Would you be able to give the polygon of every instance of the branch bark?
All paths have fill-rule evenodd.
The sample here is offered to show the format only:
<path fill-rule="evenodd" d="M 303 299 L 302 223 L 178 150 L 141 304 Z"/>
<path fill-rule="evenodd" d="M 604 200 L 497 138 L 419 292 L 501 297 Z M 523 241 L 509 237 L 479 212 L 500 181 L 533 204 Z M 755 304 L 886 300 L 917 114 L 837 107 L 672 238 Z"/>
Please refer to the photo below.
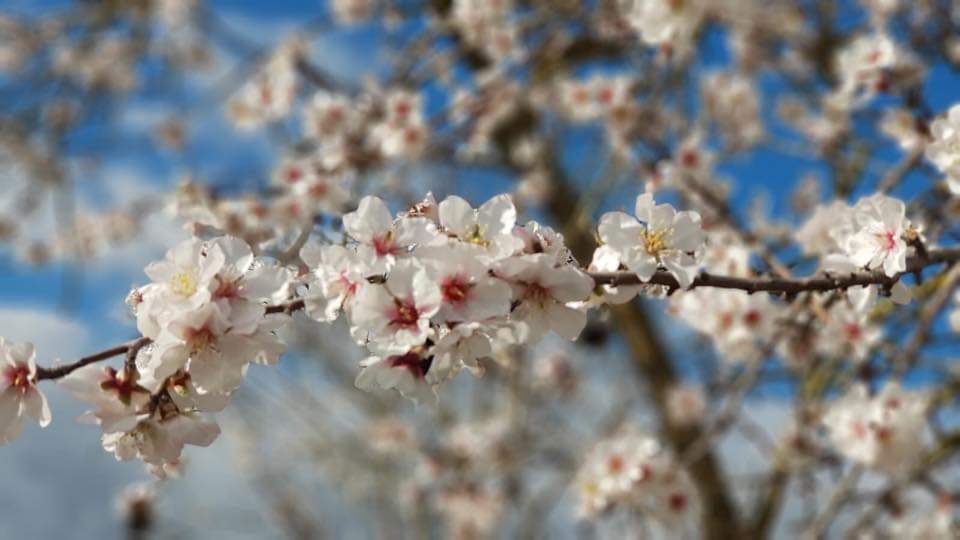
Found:
<path fill-rule="evenodd" d="M 804 278 L 761 277 L 753 278 L 714 275 L 704 272 L 695 279 L 689 288 L 708 287 L 742 290 L 749 293 L 764 292 L 792 295 L 804 292 L 823 292 L 877 284 L 890 287 L 897 283 L 904 275 L 921 271 L 929 266 L 960 261 L 960 248 L 933 249 L 923 255 L 918 255 L 907 260 L 906 271 L 890 276 L 878 271 L 865 271 L 835 276 L 827 275 Z M 637 275 L 629 272 L 589 273 L 598 285 L 633 285 L 652 284 L 665 286 L 673 290 L 682 288 L 674 276 L 667 271 L 657 271 L 648 282 L 642 281 Z"/>

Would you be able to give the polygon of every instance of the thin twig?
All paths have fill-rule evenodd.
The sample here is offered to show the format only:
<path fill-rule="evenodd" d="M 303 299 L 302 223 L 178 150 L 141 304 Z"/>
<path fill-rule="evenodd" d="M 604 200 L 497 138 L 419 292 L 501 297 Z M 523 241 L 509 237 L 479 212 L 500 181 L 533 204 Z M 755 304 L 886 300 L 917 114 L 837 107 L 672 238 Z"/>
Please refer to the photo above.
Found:
<path fill-rule="evenodd" d="M 904 275 L 920 271 L 928 267 L 943 263 L 960 261 L 960 249 L 956 248 L 949 249 L 931 250 L 926 257 L 917 256 L 908 259 L 905 271 L 890 277 L 879 271 L 866 271 L 834 276 L 828 275 L 794 279 L 774 277 L 768 278 L 749 278 L 729 276 L 720 276 L 707 273 L 700 274 L 688 288 L 707 287 L 744 290 L 749 293 L 762 292 L 778 293 L 791 295 L 803 292 L 821 292 L 846 289 L 854 286 L 881 285 L 892 288 Z M 635 274 L 624 272 L 590 273 L 597 285 L 633 285 L 652 284 L 665 286 L 674 290 L 682 288 L 674 276 L 667 271 L 657 271 L 649 281 L 644 282 Z"/>

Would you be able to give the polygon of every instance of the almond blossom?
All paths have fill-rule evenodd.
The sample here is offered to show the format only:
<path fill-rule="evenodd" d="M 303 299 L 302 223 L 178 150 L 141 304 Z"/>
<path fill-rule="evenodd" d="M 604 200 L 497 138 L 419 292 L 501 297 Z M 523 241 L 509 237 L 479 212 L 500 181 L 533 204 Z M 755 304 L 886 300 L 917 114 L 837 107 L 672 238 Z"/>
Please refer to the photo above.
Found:
<path fill-rule="evenodd" d="M 923 393 L 904 391 L 897 383 L 889 383 L 876 395 L 872 397 L 864 386 L 858 385 L 831 406 L 822 419 L 831 442 L 838 452 L 855 461 L 891 474 L 898 474 L 910 470 L 919 456 L 927 424 L 926 417 L 928 399 Z"/>
<path fill-rule="evenodd" d="M 385 203 L 377 197 L 364 197 L 360 202 L 357 210 L 344 216 L 343 221 L 345 232 L 358 243 L 357 253 L 361 261 L 374 272 L 383 272 L 393 267 L 399 259 L 410 256 L 415 248 L 422 245 L 429 245 L 437 240 L 436 227 L 429 219 L 416 217 L 403 219 L 395 221 Z"/>
<path fill-rule="evenodd" d="M 630 507 L 645 513 L 663 525 L 673 529 L 678 523 L 689 522 L 696 514 L 697 494 L 687 474 L 657 440 L 641 433 L 627 432 L 602 440 L 587 455 L 577 474 L 576 483 L 578 490 L 580 515 L 587 517 L 600 513 L 616 505 Z"/>
<path fill-rule="evenodd" d="M 471 249 L 472 245 L 456 244 L 446 248 L 434 247 L 423 248 L 418 253 L 433 281 L 441 286 L 442 303 L 437 316 L 437 322 L 482 321 L 489 318 L 506 316 L 509 312 L 512 292 L 510 286 L 505 282 L 489 275 L 489 270 L 478 252 Z"/>
<path fill-rule="evenodd" d="M 152 394 L 151 390 L 141 385 L 139 371 L 128 367 L 120 370 L 107 366 L 90 365 L 75 371 L 59 382 L 65 388 L 77 399 L 91 404 L 94 408 L 83 415 L 80 421 L 99 424 L 104 433 L 126 432 L 136 427 L 139 415 L 149 402 Z"/>
<path fill-rule="evenodd" d="M 368 284 L 359 291 L 351 315 L 351 320 L 361 335 L 365 334 L 373 350 L 386 353 L 404 353 L 412 347 L 423 344 L 428 337 L 430 320 L 439 310 L 442 300 L 441 289 L 431 278 L 421 263 L 407 260 L 394 266 L 384 284 Z"/>
<path fill-rule="evenodd" d="M 431 366 L 432 359 L 412 351 L 402 354 L 392 355 L 385 357 L 369 357 L 361 362 L 361 369 L 355 381 L 356 386 L 360 389 L 371 392 L 380 389 L 395 389 L 404 396 L 418 403 L 426 403 L 435 398 L 433 387 L 426 382 L 425 378 Z"/>
<path fill-rule="evenodd" d="M 818 205 L 799 229 L 795 235 L 805 254 L 814 255 L 825 255 L 842 251 L 846 245 L 848 239 L 855 230 L 853 208 L 844 201 L 836 200 L 827 205 Z"/>
<path fill-rule="evenodd" d="M 6 444 L 14 440 L 22 430 L 25 415 L 39 422 L 41 427 L 46 427 L 51 421 L 51 413 L 46 399 L 36 386 L 36 372 L 35 351 L 32 344 L 7 342 L 0 336 L 0 444 Z"/>
<path fill-rule="evenodd" d="M 670 271 L 683 288 L 689 287 L 696 275 L 698 266 L 693 253 L 702 246 L 704 240 L 699 214 L 690 211 L 678 212 L 669 204 L 655 205 L 652 194 L 643 194 L 636 199 L 635 218 L 621 212 L 610 212 L 601 217 L 599 228 L 600 239 L 615 251 L 625 266 L 647 282 L 661 266 Z"/>
<path fill-rule="evenodd" d="M 855 362 L 862 362 L 882 338 L 882 329 L 875 323 L 870 320 L 871 311 L 875 304 L 876 288 L 857 287 L 850 290 L 845 301 L 836 302 L 830 309 L 819 346 L 825 353 L 834 357 L 848 359 Z"/>
<path fill-rule="evenodd" d="M 593 281 L 581 271 L 572 266 L 556 266 L 548 254 L 537 254 L 506 259 L 497 264 L 495 274 L 509 282 L 513 286 L 518 303 L 511 315 L 512 320 L 521 322 L 528 341 L 537 342 L 549 329 L 569 340 L 575 340 L 586 324 L 586 313 L 567 305 L 571 302 L 581 301 L 587 298 L 593 288 Z"/>
<path fill-rule="evenodd" d="M 252 251 L 244 241 L 229 237 L 220 237 L 208 242 L 187 240 L 169 252 L 166 260 L 148 265 L 148 274 L 157 281 L 136 290 L 138 301 L 135 306 L 139 330 L 156 343 L 156 353 L 150 355 L 144 366 L 144 377 L 158 383 L 181 369 L 188 368 L 201 392 L 229 393 L 239 385 L 249 362 L 275 363 L 285 347 L 273 333 L 280 323 L 279 316 L 266 317 L 264 304 L 283 300 L 291 274 L 285 269 L 255 261 Z"/>
<path fill-rule="evenodd" d="M 229 99 L 226 111 L 236 127 L 243 130 L 250 130 L 269 122 L 275 121 L 285 116 L 290 112 L 297 89 L 296 60 L 302 54 L 301 45 L 298 41 L 294 40 L 277 49 L 264 66 Z"/>
<path fill-rule="evenodd" d="M 356 252 L 339 245 L 322 245 L 317 242 L 310 242 L 301 249 L 300 258 L 313 270 L 307 281 L 309 289 L 305 297 L 307 313 L 313 318 L 323 322 L 332 322 L 343 312 L 349 312 L 359 289 L 366 281 L 368 270 Z"/>
<path fill-rule="evenodd" d="M 234 318 L 227 320 L 219 309 L 211 304 L 184 315 L 171 323 L 158 338 L 157 351 L 144 366 L 144 373 L 152 381 L 162 381 L 182 369 L 188 369 L 201 392 L 229 393 L 238 387 L 242 380 L 247 363 L 261 358 L 264 363 L 275 363 L 284 349 L 275 336 L 269 332 L 255 331 L 248 333 L 250 327 L 256 328 L 257 321 L 262 317 L 262 311 L 250 310 L 247 319 Z M 231 326 L 235 321 L 239 326 Z"/>
<path fill-rule="evenodd" d="M 711 337 L 718 352 L 724 360 L 734 363 L 747 362 L 759 360 L 773 336 L 777 320 L 781 314 L 782 308 L 766 295 L 749 295 L 743 291 L 719 289 L 700 288 L 689 291 L 678 292 L 671 300 L 671 311 L 679 318 L 698 331 Z"/>
<path fill-rule="evenodd" d="M 960 202 L 960 155 L 960 105 L 947 106 L 960 64 L 960 3 L 944 1 L 763 2 L 759 0 L 437 1 L 327 0 L 283 36 L 248 35 L 264 24 L 195 0 L 151 0 L 0 9 L 0 153 L 5 182 L 0 220 L 0 251 L 31 265 L 83 263 L 86 270 L 108 268 L 93 260 L 125 245 L 131 258 L 166 237 L 172 217 L 190 237 L 144 269 L 148 280 L 127 295 L 137 334 L 37 367 L 31 346 L 0 342 L 0 444 L 14 438 L 29 418 L 50 422 L 41 384 L 59 384 L 88 411 L 80 418 L 118 460 L 140 460 L 157 479 L 177 476 L 189 458 L 186 446 L 211 446 L 234 396 L 242 400 L 227 419 L 241 427 L 237 464 L 292 534 L 396 532 L 397 536 L 478 537 L 956 537 L 957 367 L 953 354 L 960 328 Z M 166 524 L 162 490 L 137 489 L 126 496 L 127 533 L 143 536 Z M 153 172 L 189 171 L 171 194 L 156 182 L 123 190 L 130 152 Z M 312 480 L 319 470 L 352 509 L 328 524 L 301 495 L 330 491 Z M 109 297 L 81 293 L 66 279 L 67 300 L 81 297 L 87 326 L 114 320 Z M 57 283 L 13 269 L 4 284 L 54 296 Z M 273 378 L 257 377 L 285 352 L 282 333 L 304 350 Z M 47 343 L 61 333 L 16 312 L 12 333 L 39 332 Z M 223 113 L 236 132 L 220 130 L 211 113 Z M 659 431 L 656 437 L 629 427 L 636 420 Z M 63 463 L 42 460 L 41 477 Z M 558 515 L 572 507 L 587 524 Z M 98 328 L 94 339 L 125 332 Z"/>
<path fill-rule="evenodd" d="M 125 461 L 136 458 L 153 465 L 162 465 L 180 460 L 184 446 L 189 445 L 205 447 L 213 443 L 220 434 L 220 429 L 217 424 L 197 413 L 180 411 L 170 406 L 167 411 L 140 415 L 135 426 L 131 430 L 108 433 L 103 436 L 104 449 L 114 454 L 118 461 Z"/>
<path fill-rule="evenodd" d="M 475 210 L 463 198 L 451 196 L 440 202 L 438 208 L 440 224 L 445 234 L 452 236 L 469 245 L 475 246 L 490 260 L 498 260 L 510 255 L 521 248 L 521 240 L 512 234 L 516 221 L 516 210 L 511 199 L 505 195 L 500 195 L 491 199 Z"/>
<path fill-rule="evenodd" d="M 632 6 L 627 13 L 628 21 L 639 34 L 642 41 L 649 45 L 680 49 L 685 47 L 687 41 L 691 38 L 703 15 L 703 8 L 700 1 L 675 2 L 668 0 L 639 0 L 626 4 Z"/>
<path fill-rule="evenodd" d="M 158 334 L 162 325 L 179 311 L 187 311 L 198 308 L 212 300 L 213 279 L 226 263 L 225 255 L 219 246 L 212 246 L 209 250 L 203 241 L 191 239 L 183 242 L 168 251 L 164 260 L 151 263 L 145 268 L 145 273 L 154 282 L 138 291 L 144 307 L 137 311 L 138 329 L 145 335 L 153 337 Z"/>
<path fill-rule="evenodd" d="M 891 277 L 906 270 L 907 244 L 904 235 L 911 223 L 905 218 L 905 206 L 902 201 L 878 194 L 860 200 L 854 208 L 853 218 L 856 224 L 856 231 L 848 238 L 845 248 L 846 252 L 854 266 L 872 269 L 881 268 L 886 275 Z"/>
<path fill-rule="evenodd" d="M 946 175 L 951 186 L 960 184 L 960 104 L 951 107 L 945 115 L 934 120 L 929 127 L 932 140 L 926 148 L 926 158 L 934 163 L 941 173 Z"/>
<path fill-rule="evenodd" d="M 347 25 L 360 23 L 364 22 L 371 17 L 376 7 L 376 0 L 331 0 L 330 4 L 334 16 L 338 23 Z"/>

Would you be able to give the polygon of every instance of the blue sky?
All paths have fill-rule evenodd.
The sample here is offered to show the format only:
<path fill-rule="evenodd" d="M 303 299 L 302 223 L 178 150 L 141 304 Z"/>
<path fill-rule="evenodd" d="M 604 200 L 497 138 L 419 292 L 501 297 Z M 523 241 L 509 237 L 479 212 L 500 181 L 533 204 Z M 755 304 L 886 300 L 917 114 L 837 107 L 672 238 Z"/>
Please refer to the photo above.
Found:
<path fill-rule="evenodd" d="M 262 187 L 276 154 L 263 135 L 236 135 L 222 117 L 222 108 L 199 98 L 218 77 L 208 74 L 187 78 L 184 91 L 172 98 L 149 85 L 131 97 L 117 120 L 119 129 L 108 134 L 93 128 L 72 142 L 79 149 L 98 148 L 100 168 L 91 173 L 78 169 L 78 203 L 81 208 L 103 209 L 170 188 L 188 170 L 216 185 L 239 191 Z M 23 266 L 7 248 L 0 251 L 0 334 L 14 341 L 30 340 L 37 344 L 40 363 L 49 364 L 57 358 L 70 359 L 132 337 L 136 333 L 122 302 L 131 286 L 145 282 L 141 269 L 184 235 L 163 215 L 149 219 L 142 241 L 113 250 L 103 258 L 80 265 Z M 0 449 L 0 537 L 46 538 L 67 531 L 75 537 L 120 537 L 120 531 L 113 516 L 113 497 L 129 482 L 146 479 L 139 464 L 119 464 L 100 448 L 97 429 L 72 421 L 83 409 L 54 387 L 47 384 L 55 421 L 46 431 L 30 426 L 15 444 Z M 269 522 L 249 518 L 250 526 L 244 525 L 244 516 L 264 517 L 259 501 L 229 461 L 237 443 L 226 436 L 207 451 L 190 452 L 195 464 L 188 479 L 164 487 L 171 496 L 163 498 L 165 513 L 185 522 L 217 523 L 219 532 L 204 538 L 276 535 Z M 720 172 L 734 179 L 732 205 L 744 211 L 755 195 L 768 193 L 773 216 L 789 215 L 788 193 L 804 173 L 825 171 L 815 162 L 758 149 L 720 167 Z M 290 31 L 325 14 L 321 0 L 233 1 L 206 2 L 225 22 L 258 45 L 268 47 Z M 381 48 L 385 38 L 371 28 L 325 32 L 312 41 L 313 61 L 339 76 L 355 82 L 360 78 L 355 66 L 376 69 L 384 64 Z M 186 110 L 193 119 L 193 147 L 181 161 L 154 146 L 149 131 L 156 121 Z M 596 149 L 602 140 L 597 131 L 585 128 L 571 136 L 566 157 L 572 178 L 584 185 L 596 178 L 603 164 Z M 924 91 L 934 112 L 944 111 L 960 94 L 960 76 L 944 66 L 933 66 Z M 503 189 L 503 178 L 471 173 L 456 190 L 476 203 Z M 724 65 L 728 60 L 722 35 L 713 32 L 701 62 L 703 71 Z M 5 9 L 31 13 L 61 5 L 55 1 L 6 0 Z M 761 77 L 768 117 L 772 118 L 773 98 L 785 89 L 782 82 L 770 77 Z M 633 183 L 608 195 L 601 210 L 614 208 L 635 195 L 640 185 Z M 929 187 L 921 176 L 913 175 L 896 192 L 906 197 Z M 901 154 L 889 143 L 877 159 L 893 165 Z M 667 335 L 684 335 L 684 330 L 664 322 Z M 776 135 L 789 140 L 795 136 L 779 127 Z M 216 503 L 224 497 L 233 503 L 228 507 Z M 444 183 L 433 182 L 443 196 Z M 147 66 L 143 74 L 157 77 Z"/>

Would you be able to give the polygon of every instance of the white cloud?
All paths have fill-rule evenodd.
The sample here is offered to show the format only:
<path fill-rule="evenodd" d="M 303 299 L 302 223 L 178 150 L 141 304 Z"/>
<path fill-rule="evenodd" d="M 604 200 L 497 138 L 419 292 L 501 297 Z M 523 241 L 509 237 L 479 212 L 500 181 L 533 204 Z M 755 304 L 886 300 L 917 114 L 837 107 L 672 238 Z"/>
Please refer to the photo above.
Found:
<path fill-rule="evenodd" d="M 69 358 L 86 349 L 89 342 L 89 330 L 77 321 L 55 313 L 34 308 L 7 306 L 0 305 L 0 334 L 8 340 L 17 342 L 30 341 L 36 345 L 38 353 L 38 361 L 43 365 L 45 359 L 57 357 Z"/>

